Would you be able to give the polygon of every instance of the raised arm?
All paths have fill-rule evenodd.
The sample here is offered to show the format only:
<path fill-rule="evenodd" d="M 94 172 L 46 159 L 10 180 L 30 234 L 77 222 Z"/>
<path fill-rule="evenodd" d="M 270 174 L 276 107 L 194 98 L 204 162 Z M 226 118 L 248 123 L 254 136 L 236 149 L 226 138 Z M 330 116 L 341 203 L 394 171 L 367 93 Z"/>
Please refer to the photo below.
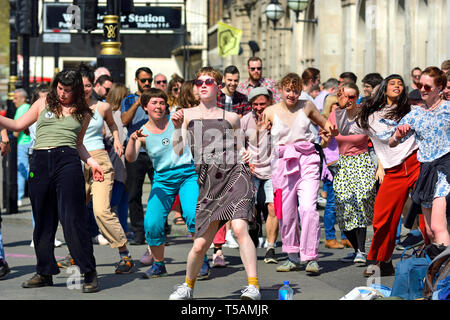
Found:
<path fill-rule="evenodd" d="M 21 117 L 16 120 L 6 117 L 0 116 L 0 129 L 4 128 L 11 131 L 18 132 L 25 130 L 35 122 L 37 121 L 40 112 L 45 106 L 45 98 L 40 98 L 30 107 L 28 111 L 24 113 Z"/>
<path fill-rule="evenodd" d="M 125 155 L 125 157 L 128 162 L 132 162 L 136 161 L 140 151 L 142 143 L 145 143 L 145 137 L 147 137 L 147 135 L 143 133 L 143 129 L 142 128 L 130 134 L 130 138 L 126 148 Z"/>
<path fill-rule="evenodd" d="M 174 113 L 171 117 L 175 129 L 172 138 L 173 149 L 175 153 L 180 156 L 184 153 L 185 147 L 187 143 L 187 121 L 184 113 L 185 111 L 184 109 L 180 109 Z"/>

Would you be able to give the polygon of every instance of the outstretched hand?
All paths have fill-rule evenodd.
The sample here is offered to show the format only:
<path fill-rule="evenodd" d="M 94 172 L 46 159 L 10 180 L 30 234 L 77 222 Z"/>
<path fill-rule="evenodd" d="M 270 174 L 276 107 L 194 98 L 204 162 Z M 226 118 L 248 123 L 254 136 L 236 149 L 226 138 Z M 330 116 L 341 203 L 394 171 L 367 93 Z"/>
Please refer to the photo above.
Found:
<path fill-rule="evenodd" d="M 132 133 L 130 137 L 131 139 L 136 140 L 142 137 L 147 137 L 148 135 L 143 133 L 143 129 L 141 129 L 143 128 L 139 129 Z"/>

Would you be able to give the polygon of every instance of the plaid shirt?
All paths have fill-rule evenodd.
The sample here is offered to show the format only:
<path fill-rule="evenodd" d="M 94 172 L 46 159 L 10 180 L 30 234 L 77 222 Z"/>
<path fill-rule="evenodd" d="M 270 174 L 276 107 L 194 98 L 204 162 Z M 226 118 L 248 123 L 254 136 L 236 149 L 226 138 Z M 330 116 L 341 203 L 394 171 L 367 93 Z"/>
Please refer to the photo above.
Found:
<path fill-rule="evenodd" d="M 281 96 L 278 90 L 277 85 L 275 81 L 269 78 L 260 78 L 259 82 L 259 86 L 262 86 L 272 91 L 273 95 L 273 103 L 277 103 L 281 101 Z M 249 92 L 250 93 L 251 89 L 255 87 L 247 80 L 245 81 L 240 83 L 237 88 L 237 91 L 248 96 Z"/>
<path fill-rule="evenodd" d="M 225 101 L 226 101 L 226 96 L 222 91 L 218 97 L 217 106 L 227 111 L 234 112 L 242 116 L 246 115 L 250 110 L 251 112 L 251 107 L 248 103 L 248 101 L 247 96 L 241 93 L 236 91 L 233 95 L 232 97 L 232 101 L 231 105 L 227 105 Z"/>

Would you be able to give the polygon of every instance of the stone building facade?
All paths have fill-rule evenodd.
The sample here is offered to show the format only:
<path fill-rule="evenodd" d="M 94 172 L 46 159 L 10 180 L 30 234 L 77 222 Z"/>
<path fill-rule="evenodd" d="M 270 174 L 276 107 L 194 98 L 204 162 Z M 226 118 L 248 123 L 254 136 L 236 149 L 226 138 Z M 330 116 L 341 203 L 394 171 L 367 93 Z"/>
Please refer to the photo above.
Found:
<path fill-rule="evenodd" d="M 253 54 L 247 42 L 254 41 L 258 44 L 260 50 L 254 54 L 263 58 L 264 69 L 263 74 L 279 80 L 285 73 L 292 71 L 301 74 L 306 67 L 315 67 L 321 70 L 321 79 L 324 81 L 330 77 L 338 77 L 343 71 L 352 71 L 361 79 L 367 73 L 378 72 L 384 77 L 395 72 L 402 75 L 408 84 L 410 70 L 416 66 L 423 68 L 432 65 L 440 66 L 443 61 L 450 58 L 450 0 L 309 0 L 307 9 L 299 14 L 298 19 L 309 20 L 317 19 L 317 23 L 307 22 L 297 22 L 294 12 L 287 7 L 287 0 L 278 0 L 284 10 L 284 15 L 277 23 L 274 31 L 274 23 L 267 18 L 265 10 L 271 0 L 209 0 L 208 60 L 211 65 L 221 68 L 231 64 L 237 65 L 246 78 L 246 61 Z M 217 34 L 216 24 L 218 19 L 242 30 L 241 54 L 221 59 L 215 46 Z"/>

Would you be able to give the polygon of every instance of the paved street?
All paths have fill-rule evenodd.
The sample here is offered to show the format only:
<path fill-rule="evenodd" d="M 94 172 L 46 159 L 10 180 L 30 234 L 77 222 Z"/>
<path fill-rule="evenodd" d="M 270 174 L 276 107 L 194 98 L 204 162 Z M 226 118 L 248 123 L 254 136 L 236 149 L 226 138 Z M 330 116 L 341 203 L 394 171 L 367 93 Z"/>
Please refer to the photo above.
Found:
<path fill-rule="evenodd" d="M 156 300 L 165 300 L 173 290 L 174 286 L 184 281 L 187 254 L 193 243 L 184 226 L 173 226 L 166 250 L 166 264 L 169 277 L 154 279 L 141 279 L 142 274 L 148 267 L 142 265 L 137 261 L 134 273 L 126 275 L 114 275 L 114 266 L 118 261 L 117 250 L 95 244 L 94 249 L 101 291 L 94 294 L 84 294 L 78 289 L 69 290 L 67 284 L 73 284 L 73 275 L 64 269 L 54 279 L 54 286 L 35 289 L 23 289 L 20 284 L 29 278 L 35 271 L 35 258 L 34 249 L 29 246 L 32 233 L 32 226 L 29 203 L 27 198 L 26 205 L 20 208 L 20 214 L 3 215 L 2 231 L 7 260 L 11 268 L 11 272 L 4 280 L 0 281 L 0 299 L 23 299 L 28 300 L 37 299 L 90 300 L 95 299 Z M 343 263 L 338 260 L 350 252 L 350 249 L 332 250 L 324 247 L 324 233 L 322 228 L 322 238 L 319 251 L 319 264 L 321 268 L 321 274 L 315 277 L 307 276 L 304 271 L 281 273 L 275 271 L 276 265 L 263 263 L 265 249 L 258 249 L 258 265 L 262 299 L 267 300 L 277 300 L 277 290 L 282 285 L 284 280 L 289 280 L 295 292 L 294 300 L 338 300 L 356 286 L 366 286 L 367 279 L 362 276 L 363 267 Z M 237 249 L 223 248 L 228 264 L 226 268 L 212 270 L 210 280 L 197 281 L 194 298 L 213 300 L 220 299 L 239 299 L 240 292 L 247 283 L 246 275 Z M 145 246 L 130 246 L 132 257 L 138 260 L 145 251 Z M 67 253 L 67 246 L 54 249 L 57 258 L 64 257 Z M 280 241 L 276 250 L 280 264 L 288 257 L 281 252 Z M 386 277 L 381 279 L 381 284 L 391 287 L 395 277 Z M 148 196 L 149 185 L 146 183 L 143 198 L 144 205 Z M 394 251 L 394 266 L 399 258 L 399 251 Z M 61 227 L 57 233 L 57 239 L 63 239 Z M 368 240 L 372 235 L 372 228 L 368 229 Z M 211 248 L 207 254 L 211 258 L 213 252 Z M 169 217 L 169 223 L 172 223 L 172 213 Z"/>

